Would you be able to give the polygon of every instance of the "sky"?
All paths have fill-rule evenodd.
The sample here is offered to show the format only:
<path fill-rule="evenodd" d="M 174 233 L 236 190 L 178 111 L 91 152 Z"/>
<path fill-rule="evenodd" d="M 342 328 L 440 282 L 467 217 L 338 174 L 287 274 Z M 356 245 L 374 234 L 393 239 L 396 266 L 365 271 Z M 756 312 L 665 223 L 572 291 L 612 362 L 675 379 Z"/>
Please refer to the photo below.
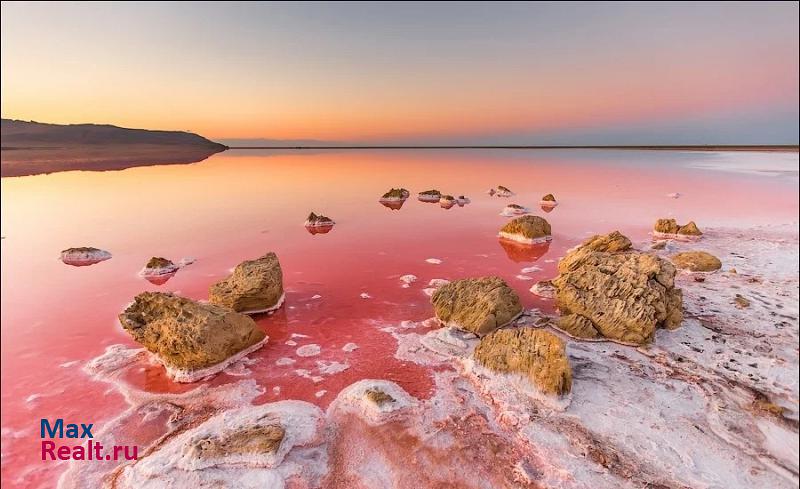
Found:
<path fill-rule="evenodd" d="M 56 123 L 109 123 L 126 127 L 193 131 L 215 140 L 304 140 L 420 144 L 798 144 L 799 67 L 798 3 L 354 3 L 44 3 L 2 2 L 2 117 Z"/>

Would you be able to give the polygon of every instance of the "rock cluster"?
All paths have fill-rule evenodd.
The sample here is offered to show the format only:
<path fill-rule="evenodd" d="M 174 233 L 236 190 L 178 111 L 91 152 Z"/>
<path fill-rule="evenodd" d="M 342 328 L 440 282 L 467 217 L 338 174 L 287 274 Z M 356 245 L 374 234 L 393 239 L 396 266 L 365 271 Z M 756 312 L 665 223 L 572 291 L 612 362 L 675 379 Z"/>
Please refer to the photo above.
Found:
<path fill-rule="evenodd" d="M 558 264 L 559 276 L 551 281 L 556 290 L 556 304 L 562 316 L 558 325 L 572 336 L 587 338 L 603 337 L 626 343 L 641 344 L 651 341 L 658 326 L 673 329 L 680 325 L 682 318 L 682 291 L 674 286 L 675 267 L 669 262 L 654 255 L 634 250 L 629 239 L 617 231 L 606 235 L 592 237 L 566 255 Z"/>
<path fill-rule="evenodd" d="M 265 334 L 249 317 L 226 308 L 211 304 L 204 304 L 185 298 L 166 293 L 145 292 L 136 296 L 133 303 L 119 315 L 120 324 L 134 339 L 157 357 L 175 381 L 193 381 L 222 370 L 233 360 L 258 348 L 268 339 Z"/>
<path fill-rule="evenodd" d="M 521 314 L 522 308 L 518 295 L 501 279 L 497 277 L 476 278 L 457 280 L 444 285 L 438 289 L 432 294 L 431 299 L 437 319 L 444 325 L 468 331 L 478 335 L 484 335 L 511 322 Z"/>
<path fill-rule="evenodd" d="M 654 226 L 654 235 L 660 237 L 700 237 L 703 233 L 698 228 L 696 224 L 692 221 L 684 225 L 678 225 L 675 219 L 658 219 Z"/>
<path fill-rule="evenodd" d="M 282 271 L 278 258 L 275 253 L 271 252 L 257 259 L 245 261 L 236 266 L 232 274 L 225 279 L 212 285 L 209 290 L 209 299 L 211 303 L 227 307 L 235 311 L 247 314 L 267 312 L 274 310 L 280 307 L 285 298 L 282 280 Z"/>
<path fill-rule="evenodd" d="M 474 351 L 474 358 L 477 363 L 493 371 L 502 373 L 519 374 L 525 377 L 540 390 L 548 394 L 562 395 L 571 391 L 572 375 L 563 340 L 552 333 L 538 329 L 524 327 L 520 328 L 499 329 L 482 338 Z"/>
<path fill-rule="evenodd" d="M 500 237 L 523 243 L 531 244 L 544 242 L 551 239 L 551 225 L 543 218 L 538 216 L 526 215 L 512 220 L 502 227 L 499 233 Z"/>

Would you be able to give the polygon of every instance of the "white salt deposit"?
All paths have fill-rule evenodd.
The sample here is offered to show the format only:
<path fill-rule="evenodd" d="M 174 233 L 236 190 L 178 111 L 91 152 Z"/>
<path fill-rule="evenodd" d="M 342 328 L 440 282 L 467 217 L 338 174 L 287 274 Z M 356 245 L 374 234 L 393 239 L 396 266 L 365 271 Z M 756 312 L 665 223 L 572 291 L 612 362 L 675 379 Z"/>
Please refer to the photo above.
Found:
<path fill-rule="evenodd" d="M 429 258 L 425 260 L 425 261 L 430 264 L 441 264 L 442 262 L 442 260 L 437 258 Z"/>
<path fill-rule="evenodd" d="M 541 268 L 535 265 L 527 267 L 521 269 L 521 273 L 525 274 L 526 273 L 531 273 L 543 270 Z"/>
<path fill-rule="evenodd" d="M 299 347 L 296 351 L 296 354 L 301 357 L 306 357 L 315 356 L 321 353 L 321 349 L 320 345 L 316 344 L 310 344 Z"/>
<path fill-rule="evenodd" d="M 342 350 L 346 352 L 351 352 L 359 348 L 360 347 L 356 344 L 351 342 L 346 344 L 342 347 Z"/>
<path fill-rule="evenodd" d="M 285 366 L 293 364 L 297 361 L 293 359 L 288 357 L 282 357 L 275 361 L 275 365 L 280 366 Z"/>

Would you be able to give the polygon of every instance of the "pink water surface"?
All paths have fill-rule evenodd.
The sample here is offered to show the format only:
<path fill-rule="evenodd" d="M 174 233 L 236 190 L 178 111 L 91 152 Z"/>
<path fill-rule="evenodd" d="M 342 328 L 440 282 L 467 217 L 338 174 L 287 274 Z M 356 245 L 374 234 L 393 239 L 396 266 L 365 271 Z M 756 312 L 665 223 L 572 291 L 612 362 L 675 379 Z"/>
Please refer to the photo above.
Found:
<path fill-rule="evenodd" d="M 588 235 L 620 229 L 635 241 L 645 241 L 655 219 L 665 217 L 696 221 L 700 227 L 786 223 L 796 219 L 796 173 L 729 172 L 690 167 L 699 162 L 724 167 L 726 154 L 613 151 L 421 151 L 307 152 L 227 151 L 198 164 L 144 167 L 112 172 L 74 172 L 2 179 L 2 487 L 52 487 L 65 465 L 40 460 L 39 418 L 56 418 L 100 425 L 126 409 L 125 399 L 106 383 L 92 381 L 81 367 L 113 344 L 135 345 L 117 323 L 116 316 L 141 291 L 169 291 L 198 299 L 206 298 L 208 286 L 223 277 L 238 263 L 274 250 L 281 260 L 287 293 L 285 306 L 273 315 L 255 317 L 271 339 L 265 347 L 252 355 L 251 376 L 267 391 L 256 402 L 298 398 L 326 407 L 342 388 L 362 378 L 392 379 L 416 397 L 428 397 L 433 385 L 428 368 L 394 359 L 396 341 L 383 328 L 407 320 L 422 320 L 433 315 L 428 297 L 421 291 L 431 279 L 499 275 L 517 290 L 525 306 L 552 310 L 550 301 L 533 296 L 528 290 L 535 281 L 553 276 L 557 258 Z M 500 243 L 496 231 L 509 219 L 498 214 L 509 203 L 519 203 L 546 217 L 553 227 L 553 242 L 532 249 Z M 151 256 L 198 259 L 161 285 L 151 283 L 136 275 Z M 155 365 L 129 373 L 128 382 L 149 392 L 182 392 L 195 387 L 170 382 L 161 367 Z M 62 248 L 91 245 L 111 252 L 114 258 L 90 266 L 72 267 L 57 260 Z M 417 201 L 415 193 L 432 188 L 471 198 L 472 204 L 448 209 Z M 296 369 L 316 370 L 318 360 L 344 362 L 351 367 L 318 383 L 295 374 Z M 311 210 L 333 218 L 337 225 L 327 234 L 310 234 L 302 224 Z M 413 195 L 399 210 L 381 205 L 377 200 L 388 189 L 403 186 Z M 546 214 L 537 207 L 542 195 L 553 192 L 560 205 Z M 498 185 L 508 186 L 518 195 L 508 199 L 488 196 L 485 190 Z M 305 344 L 321 345 L 319 356 L 300 357 L 294 351 Z M 222 373 L 208 382 L 220 385 L 242 379 Z M 405 289 L 398 277 L 412 273 L 420 279 Z M 754 163 L 769 162 L 775 154 L 752 154 Z M 281 356 L 297 360 L 292 366 L 275 366 Z M 341 348 L 352 341 L 360 348 L 348 353 Z M 542 269 L 522 274 L 521 269 L 535 264 Z M 441 259 L 441 264 L 426 263 L 427 258 Z M 680 191 L 678 200 L 666 196 Z"/>

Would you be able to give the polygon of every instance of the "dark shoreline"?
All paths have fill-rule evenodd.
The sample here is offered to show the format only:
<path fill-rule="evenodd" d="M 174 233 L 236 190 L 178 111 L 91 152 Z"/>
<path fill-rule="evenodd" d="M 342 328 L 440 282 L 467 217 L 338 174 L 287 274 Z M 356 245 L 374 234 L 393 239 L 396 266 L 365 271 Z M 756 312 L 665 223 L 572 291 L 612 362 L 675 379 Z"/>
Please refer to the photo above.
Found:
<path fill-rule="evenodd" d="M 419 149 L 561 149 L 625 150 L 684 151 L 743 151 L 766 152 L 800 152 L 800 146 L 796 145 L 733 145 L 729 146 L 721 145 L 653 146 L 597 146 L 587 145 L 583 146 L 563 145 L 473 145 L 460 146 L 440 145 L 405 146 L 390 145 L 360 145 L 356 146 L 231 146 L 226 149 L 233 150 L 396 150 Z"/>

